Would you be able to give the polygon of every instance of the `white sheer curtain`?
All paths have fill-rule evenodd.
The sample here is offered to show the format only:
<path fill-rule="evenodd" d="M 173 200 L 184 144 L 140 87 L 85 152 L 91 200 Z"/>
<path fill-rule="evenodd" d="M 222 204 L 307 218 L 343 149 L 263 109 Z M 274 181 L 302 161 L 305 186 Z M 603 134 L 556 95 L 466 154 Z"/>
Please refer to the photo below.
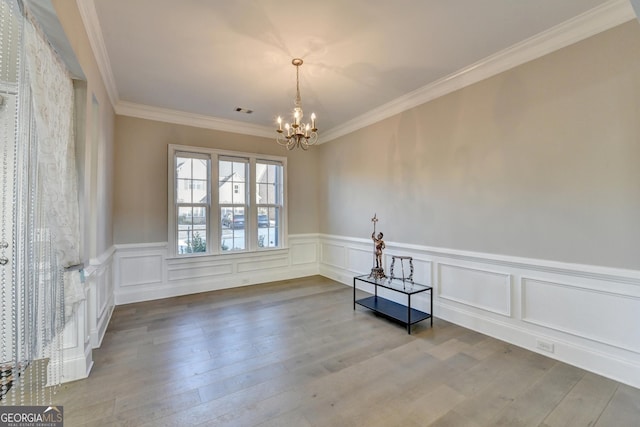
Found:
<path fill-rule="evenodd" d="M 68 72 L 40 31 L 27 19 L 25 25 L 25 58 L 30 81 L 37 137 L 38 181 L 41 190 L 40 195 L 46 214 L 46 222 L 52 237 L 59 264 L 65 267 L 80 263 L 79 244 L 79 223 L 77 181 L 74 146 L 73 121 L 74 113 L 73 84 Z M 69 317 L 75 309 L 77 303 L 85 298 L 79 271 L 64 272 L 65 317 Z"/>
<path fill-rule="evenodd" d="M 62 337 L 65 324 L 85 296 L 78 270 L 65 271 L 64 267 L 79 264 L 79 220 L 74 142 L 74 115 L 73 84 L 66 69 L 29 13 L 28 5 L 19 0 L 0 0 L 0 139 L 0 311 L 0 401 L 15 405 L 51 403 L 51 388 L 45 385 L 57 384 L 62 380 L 64 356 Z M 50 393 L 47 401 L 46 388 Z"/>

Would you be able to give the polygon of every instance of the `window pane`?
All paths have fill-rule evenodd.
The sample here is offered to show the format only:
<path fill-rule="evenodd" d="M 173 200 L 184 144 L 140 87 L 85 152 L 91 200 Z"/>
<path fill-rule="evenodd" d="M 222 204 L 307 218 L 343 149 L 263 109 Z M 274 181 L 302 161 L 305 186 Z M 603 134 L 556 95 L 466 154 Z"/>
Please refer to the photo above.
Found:
<path fill-rule="evenodd" d="M 256 179 L 257 183 L 256 200 L 257 204 L 280 204 L 282 200 L 282 165 L 256 162 Z"/>
<path fill-rule="evenodd" d="M 192 178 L 192 158 L 176 157 L 176 170 L 178 178 Z"/>
<path fill-rule="evenodd" d="M 240 208 L 238 207 L 233 208 L 227 207 L 220 207 L 220 214 L 222 219 L 221 242 L 221 250 L 223 251 L 246 250 L 246 226 L 245 207 Z"/>
<path fill-rule="evenodd" d="M 278 242 L 279 235 L 279 218 L 280 208 L 276 207 L 262 207 L 258 209 L 257 223 L 258 223 L 258 248 L 279 247 L 279 240 Z"/>
<path fill-rule="evenodd" d="M 246 186 L 244 182 L 234 182 L 232 187 L 232 204 L 245 204 L 246 196 Z"/>
<path fill-rule="evenodd" d="M 279 204 L 280 200 L 278 196 L 279 187 L 275 184 L 271 183 L 260 183 L 257 185 L 256 200 L 257 204 Z"/>
<path fill-rule="evenodd" d="M 219 160 L 219 167 L 220 174 L 219 181 L 219 203 L 224 204 L 246 204 L 246 176 L 247 162 L 237 162 L 226 160 Z"/>
<path fill-rule="evenodd" d="M 193 203 L 208 203 L 208 195 L 207 180 L 194 180 L 189 183 L 192 190 L 192 197 Z"/>
<path fill-rule="evenodd" d="M 234 178 L 237 182 L 238 181 L 244 182 L 246 177 L 246 162 L 233 162 L 233 170 Z"/>
<path fill-rule="evenodd" d="M 191 159 L 183 157 L 176 157 L 176 170 L 178 177 L 176 181 L 176 202 L 181 203 L 208 203 L 208 179 L 207 175 L 208 167 L 208 160 L 200 159 Z"/>
<path fill-rule="evenodd" d="M 193 203 L 192 197 L 191 186 L 192 181 L 187 179 L 178 179 L 176 193 L 176 201 L 179 203 Z"/>
<path fill-rule="evenodd" d="M 188 207 L 178 207 L 178 254 L 193 253 L 207 252 L 206 242 L 207 233 L 206 216 L 207 208 L 203 207 Z"/>
<path fill-rule="evenodd" d="M 208 175 L 208 161 L 203 159 L 192 159 L 192 179 L 205 180 L 206 182 Z"/>

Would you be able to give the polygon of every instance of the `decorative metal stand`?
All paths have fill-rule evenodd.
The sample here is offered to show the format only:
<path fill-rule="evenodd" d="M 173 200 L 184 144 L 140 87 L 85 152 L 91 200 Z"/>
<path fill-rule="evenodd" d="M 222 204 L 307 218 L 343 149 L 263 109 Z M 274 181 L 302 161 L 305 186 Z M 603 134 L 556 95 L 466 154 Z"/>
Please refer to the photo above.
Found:
<path fill-rule="evenodd" d="M 385 247 L 385 243 L 382 239 L 384 234 L 380 231 L 376 237 L 376 224 L 378 221 L 376 213 L 374 216 L 371 220 L 374 226 L 373 232 L 371 236 L 374 244 L 374 249 L 373 253 L 374 257 L 374 265 L 371 270 L 369 278 L 380 279 L 384 279 L 386 276 L 383 269 L 382 264 L 382 252 Z"/>
<path fill-rule="evenodd" d="M 413 282 L 413 277 L 414 269 L 412 261 L 412 257 L 408 256 L 400 256 L 392 255 L 392 262 L 390 268 L 390 279 L 399 278 L 399 277 L 394 276 L 394 266 L 397 259 L 400 260 L 400 263 L 402 275 L 402 282 L 406 281 Z M 408 259 L 410 272 L 408 277 L 405 277 L 404 261 Z"/>

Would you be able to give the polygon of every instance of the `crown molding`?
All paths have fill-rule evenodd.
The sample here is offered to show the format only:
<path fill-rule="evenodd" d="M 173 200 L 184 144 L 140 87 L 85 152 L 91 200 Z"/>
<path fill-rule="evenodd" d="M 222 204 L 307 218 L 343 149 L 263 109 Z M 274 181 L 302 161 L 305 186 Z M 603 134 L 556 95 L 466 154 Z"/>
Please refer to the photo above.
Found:
<path fill-rule="evenodd" d="M 191 113 L 175 110 L 167 109 L 123 101 L 119 101 L 115 107 L 116 114 L 121 115 L 176 124 L 191 126 L 215 130 L 275 139 L 275 132 L 273 128 L 253 124 L 244 122 L 218 118 L 210 116 Z"/>
<path fill-rule="evenodd" d="M 563 23 L 483 59 L 471 65 L 383 105 L 323 133 L 320 143 L 327 142 L 355 131 L 465 87 L 506 71 L 527 62 L 538 58 L 636 18 L 636 15 L 629 0 L 611 0 Z"/>
<path fill-rule="evenodd" d="M 323 132 L 319 139 L 319 143 L 324 143 L 348 134 L 470 85 L 491 77 L 527 62 L 538 58 L 636 18 L 631 2 L 638 3 L 640 0 L 611 0 L 603 4 L 548 30 L 494 54 L 425 86 L 400 97 L 329 130 Z M 87 34 L 110 100 L 117 114 L 159 121 L 264 137 L 273 138 L 273 129 L 262 126 L 208 116 L 120 101 L 93 0 L 76 0 Z"/>
<path fill-rule="evenodd" d="M 93 0 L 76 0 L 83 24 L 87 33 L 90 45 L 95 58 L 105 86 L 108 96 L 114 109 L 119 100 L 119 96 L 110 61 L 104 42 L 102 30 L 100 24 Z"/>

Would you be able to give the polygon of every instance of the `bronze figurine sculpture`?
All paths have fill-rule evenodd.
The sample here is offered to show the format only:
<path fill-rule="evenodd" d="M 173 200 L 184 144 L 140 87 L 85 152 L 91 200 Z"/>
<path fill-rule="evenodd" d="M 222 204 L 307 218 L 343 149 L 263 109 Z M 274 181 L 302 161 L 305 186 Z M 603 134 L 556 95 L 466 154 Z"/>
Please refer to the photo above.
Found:
<path fill-rule="evenodd" d="M 379 232 L 376 237 L 376 224 L 378 221 L 376 213 L 371 220 L 374 225 L 374 229 L 371 237 L 373 241 L 374 245 L 374 265 L 371 270 L 369 277 L 373 277 L 375 279 L 382 279 L 386 277 L 384 272 L 382 259 L 383 249 L 385 249 L 385 244 L 383 240 L 383 233 Z"/>

